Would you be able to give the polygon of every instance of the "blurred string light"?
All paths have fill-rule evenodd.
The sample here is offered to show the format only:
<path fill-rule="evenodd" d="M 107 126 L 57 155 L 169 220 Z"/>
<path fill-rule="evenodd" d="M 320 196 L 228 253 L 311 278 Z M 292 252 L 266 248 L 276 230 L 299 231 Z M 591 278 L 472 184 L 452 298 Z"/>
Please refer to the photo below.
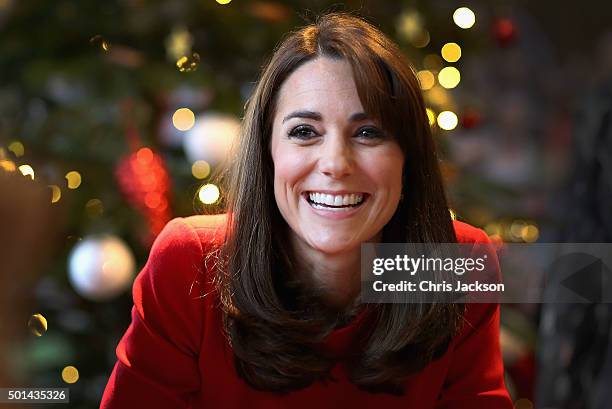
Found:
<path fill-rule="evenodd" d="M 194 52 L 189 55 L 185 55 L 181 57 L 176 61 L 176 65 L 180 72 L 190 72 L 194 71 L 198 68 L 200 61 L 200 55 Z"/>
<path fill-rule="evenodd" d="M 459 71 L 457 68 L 448 66 L 442 69 L 438 74 L 438 82 L 445 88 L 450 89 L 454 88 L 459 84 L 461 76 Z"/>
<path fill-rule="evenodd" d="M 34 174 L 34 171 L 32 167 L 29 165 L 25 164 L 18 167 L 19 171 L 25 176 L 30 176 L 33 181 L 35 176 Z"/>
<path fill-rule="evenodd" d="M 446 130 L 451 130 L 455 129 L 458 123 L 458 117 L 454 112 L 450 111 L 443 111 L 438 115 L 437 120 L 438 125 L 441 129 Z"/>
<path fill-rule="evenodd" d="M 219 198 L 220 192 L 217 186 L 213 184 L 205 184 L 199 189 L 198 193 L 198 197 L 201 202 L 205 204 L 214 204 Z"/>
<path fill-rule="evenodd" d="M 436 122 L 436 117 L 435 113 L 432 109 L 428 108 L 426 108 L 426 112 L 429 122 L 430 126 L 433 126 Z"/>
<path fill-rule="evenodd" d="M 463 29 L 468 29 L 472 27 L 475 23 L 476 19 L 474 12 L 470 9 L 466 7 L 457 8 L 453 14 L 453 20 L 457 26 Z"/>
<path fill-rule="evenodd" d="M 441 52 L 442 57 L 448 62 L 452 63 L 458 61 L 461 57 L 461 49 L 458 44 L 453 42 L 454 43 L 447 43 L 442 47 Z"/>
<path fill-rule="evenodd" d="M 8 150 L 12 152 L 16 157 L 20 157 L 24 155 L 25 151 L 24 146 L 21 142 L 17 141 L 12 141 L 8 146 Z"/>
<path fill-rule="evenodd" d="M 203 179 L 207 177 L 210 173 L 210 166 L 206 161 L 202 160 L 196 160 L 192 165 L 191 171 L 193 176 L 198 179 Z"/>
<path fill-rule="evenodd" d="M 223 5 L 229 4 L 232 1 L 230 0 L 216 0 L 217 3 Z"/>
<path fill-rule="evenodd" d="M 172 120 L 174 127 L 180 131 L 188 131 L 194 126 L 195 122 L 195 116 L 193 112 L 188 108 L 178 108 L 173 115 Z"/>
<path fill-rule="evenodd" d="M 70 189 L 76 189 L 81 185 L 82 179 L 80 173 L 76 171 L 69 171 L 65 176 L 65 177 L 67 181 L 67 187 Z"/>
<path fill-rule="evenodd" d="M 417 76 L 420 83 L 421 89 L 426 90 L 428 90 L 432 88 L 435 84 L 435 77 L 431 71 L 427 70 L 422 70 L 417 73 Z"/>
<path fill-rule="evenodd" d="M 38 313 L 32 315 L 28 321 L 28 328 L 30 332 L 34 335 L 38 337 L 42 336 L 48 329 L 48 324 L 46 318 L 42 314 Z"/>
<path fill-rule="evenodd" d="M 111 46 L 110 42 L 106 40 L 103 36 L 98 34 L 92 37 L 91 37 L 89 41 L 92 46 L 97 49 L 106 52 L 110 51 Z"/>
<path fill-rule="evenodd" d="M 72 366 L 66 366 L 62 371 L 61 375 L 64 382 L 68 383 L 69 384 L 73 384 L 77 382 L 79 378 L 79 373 L 76 367 Z"/>
<path fill-rule="evenodd" d="M 49 185 L 50 190 L 51 188 L 52 194 L 51 203 L 56 203 L 60 200 L 61 196 L 61 189 L 56 185 Z"/>

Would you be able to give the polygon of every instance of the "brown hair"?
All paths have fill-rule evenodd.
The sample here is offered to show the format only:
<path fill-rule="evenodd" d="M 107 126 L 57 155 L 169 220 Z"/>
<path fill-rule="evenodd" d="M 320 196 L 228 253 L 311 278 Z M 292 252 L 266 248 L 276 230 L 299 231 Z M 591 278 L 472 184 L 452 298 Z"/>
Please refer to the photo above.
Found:
<path fill-rule="evenodd" d="M 412 68 L 396 45 L 375 27 L 359 18 L 345 13 L 332 13 L 320 17 L 316 22 L 288 35 L 275 51 L 246 106 L 238 149 L 230 173 L 227 198 L 228 234 L 220 251 L 221 271 L 216 278 L 224 314 L 225 329 L 233 349 L 235 366 L 239 376 L 256 389 L 284 393 L 305 387 L 318 380 L 325 380 L 335 360 L 317 348 L 317 344 L 329 334 L 337 323 L 337 314 L 324 305 L 318 294 L 292 277 L 292 255 L 287 245 L 287 232 L 289 228 L 278 210 L 273 194 L 273 164 L 269 147 L 277 94 L 282 84 L 297 67 L 320 56 L 348 61 L 351 65 L 358 93 L 366 113 L 397 139 L 404 154 L 403 198 L 391 220 L 383 229 L 383 242 L 457 242 L 446 200 L 436 152 L 419 84 Z M 402 393 L 401 382 L 410 374 L 418 371 L 445 352 L 452 337 L 456 334 L 463 312 L 459 305 L 441 303 L 415 304 L 366 304 L 368 330 L 362 334 L 358 354 L 351 359 L 350 378 L 358 387 L 375 392 Z"/>

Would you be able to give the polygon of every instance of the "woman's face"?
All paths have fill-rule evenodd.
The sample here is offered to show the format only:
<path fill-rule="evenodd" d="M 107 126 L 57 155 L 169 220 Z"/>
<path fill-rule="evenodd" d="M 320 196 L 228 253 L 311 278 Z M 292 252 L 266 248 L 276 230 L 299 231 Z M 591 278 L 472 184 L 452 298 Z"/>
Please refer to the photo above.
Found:
<path fill-rule="evenodd" d="M 400 146 L 390 135 L 386 135 L 380 126 L 366 116 L 357 92 L 350 65 L 346 61 L 320 57 L 302 65 L 287 78 L 279 91 L 272 130 L 271 153 L 274 164 L 274 194 L 279 210 L 303 248 L 330 254 L 336 254 L 359 248 L 362 242 L 379 240 L 378 234 L 393 215 L 399 202 L 402 188 L 402 171 L 404 159 Z"/>

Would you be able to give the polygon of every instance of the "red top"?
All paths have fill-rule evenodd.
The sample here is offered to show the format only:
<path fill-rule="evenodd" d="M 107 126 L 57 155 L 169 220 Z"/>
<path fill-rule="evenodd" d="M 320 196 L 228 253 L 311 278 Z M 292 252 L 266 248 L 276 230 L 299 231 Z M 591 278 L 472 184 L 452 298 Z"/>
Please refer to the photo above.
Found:
<path fill-rule="evenodd" d="M 384 394 L 372 394 L 360 390 L 348 381 L 345 367 L 341 361 L 331 370 L 336 382 L 316 383 L 304 389 L 281 396 L 253 389 L 238 377 L 233 366 L 232 351 L 222 331 L 222 317 L 214 290 L 200 274 L 204 258 L 212 242 L 221 242 L 224 233 L 225 216 L 197 216 L 175 219 L 166 226 L 154 243 L 147 263 L 134 282 L 132 321 L 116 350 L 118 359 L 105 389 L 101 404 L 101 408 L 289 408 L 293 409 L 356 408 L 464 408 L 511 409 L 513 405 L 505 388 L 499 342 L 499 304 L 468 304 L 462 331 L 451 343 L 446 353 L 406 381 L 406 395 L 401 397 Z M 350 325 L 333 331 L 323 346 L 339 353 L 348 348 L 360 319 L 356 319 Z M 487 242 L 488 238 L 483 231 L 461 222 L 454 222 L 459 242 Z"/>

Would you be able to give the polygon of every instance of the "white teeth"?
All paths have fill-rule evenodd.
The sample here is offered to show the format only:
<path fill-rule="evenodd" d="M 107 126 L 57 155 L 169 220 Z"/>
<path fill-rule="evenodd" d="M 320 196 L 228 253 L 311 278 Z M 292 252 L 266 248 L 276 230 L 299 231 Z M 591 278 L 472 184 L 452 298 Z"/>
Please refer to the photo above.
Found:
<path fill-rule="evenodd" d="M 334 195 L 322 193 L 315 192 L 311 192 L 309 195 L 310 200 L 315 203 L 324 204 L 328 206 L 333 206 L 337 207 L 342 206 L 355 205 L 361 203 L 363 200 L 363 194 L 359 193 L 355 193 L 342 195 Z"/>

